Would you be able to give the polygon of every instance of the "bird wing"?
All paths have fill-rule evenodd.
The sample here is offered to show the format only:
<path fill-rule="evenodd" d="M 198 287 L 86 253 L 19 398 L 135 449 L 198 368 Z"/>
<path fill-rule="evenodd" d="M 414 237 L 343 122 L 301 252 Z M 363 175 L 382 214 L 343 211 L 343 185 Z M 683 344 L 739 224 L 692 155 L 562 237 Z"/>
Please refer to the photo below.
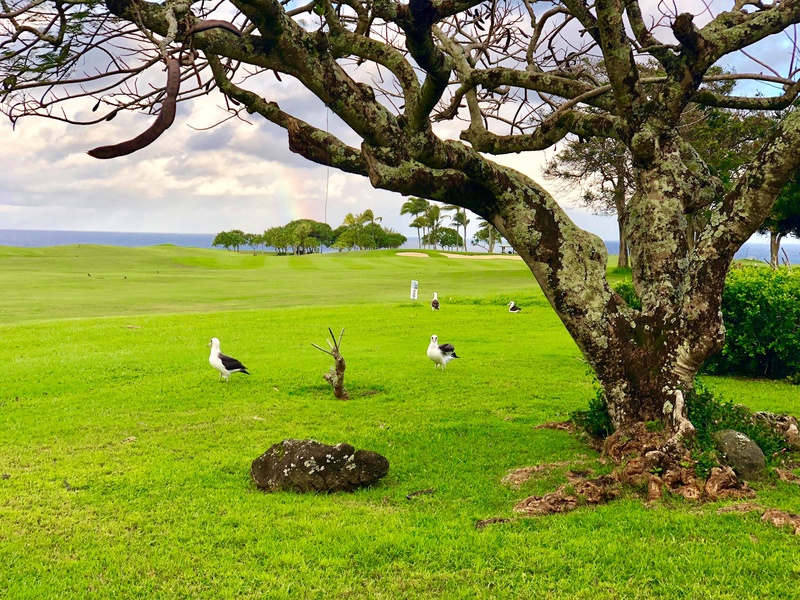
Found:
<path fill-rule="evenodd" d="M 228 371 L 232 371 L 238 369 L 245 369 L 246 367 L 238 360 L 229 356 L 220 353 L 219 357 L 223 365 Z"/>
<path fill-rule="evenodd" d="M 455 351 L 454 347 L 452 344 L 448 343 L 446 344 L 440 345 L 439 348 L 442 353 L 454 353 Z"/>
<path fill-rule="evenodd" d="M 437 300 L 432 300 L 431 302 L 431 306 L 438 308 L 440 305 L 439 301 Z"/>

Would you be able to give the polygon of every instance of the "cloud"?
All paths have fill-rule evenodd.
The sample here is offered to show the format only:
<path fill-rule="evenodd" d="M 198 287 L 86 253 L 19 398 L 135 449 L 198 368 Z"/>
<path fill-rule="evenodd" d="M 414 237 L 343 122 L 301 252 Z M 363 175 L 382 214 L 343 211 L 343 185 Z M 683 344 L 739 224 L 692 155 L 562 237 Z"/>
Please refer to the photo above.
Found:
<path fill-rule="evenodd" d="M 415 240 L 417 232 L 408 227 L 411 217 L 398 215 L 405 198 L 395 193 L 373 189 L 366 179 L 332 170 L 308 161 L 289 151 L 286 131 L 254 114 L 230 119 L 223 99 L 217 94 L 180 103 L 174 125 L 155 143 L 134 155 L 103 161 L 90 158 L 85 151 L 97 146 L 111 144 L 136 136 L 150 125 L 155 117 L 144 112 L 121 114 L 111 121 L 88 127 L 72 126 L 44 119 L 22 118 L 13 132 L 9 122 L 0 123 L 0 134 L 6 143 L 0 146 L 0 212 L 3 228 L 181 232 L 215 232 L 229 228 L 258 231 L 298 218 L 326 220 L 335 228 L 349 211 L 355 213 L 370 209 L 383 218 L 382 223 Z M 247 81 L 254 91 L 320 129 L 329 131 L 356 147 L 361 143 L 353 131 L 293 78 L 284 75 L 281 82 L 270 72 Z M 572 208 L 574 199 L 558 197 L 560 203 L 577 224 L 608 238 L 616 238 L 616 220 L 592 216 L 588 210 Z M 497 157 L 496 161 L 532 176 L 546 188 L 554 187 L 539 176 L 547 155 L 541 152 Z M 436 132 L 446 139 L 457 139 L 464 122 L 447 122 L 436 125 Z M 92 100 L 70 106 L 73 115 L 91 116 Z M 163 79 L 163 71 L 155 67 L 148 76 L 158 85 Z M 359 80 L 368 81 L 372 78 L 367 64 L 358 71 Z M 754 69 L 753 61 L 735 63 L 742 71 Z M 478 218 L 470 214 L 473 229 Z"/>

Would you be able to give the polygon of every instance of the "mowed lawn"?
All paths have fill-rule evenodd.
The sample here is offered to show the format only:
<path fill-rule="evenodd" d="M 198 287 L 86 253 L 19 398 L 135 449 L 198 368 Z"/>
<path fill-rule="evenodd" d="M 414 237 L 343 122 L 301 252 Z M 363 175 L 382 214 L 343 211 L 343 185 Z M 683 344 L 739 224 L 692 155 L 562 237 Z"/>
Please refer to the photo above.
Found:
<path fill-rule="evenodd" d="M 564 432 L 535 427 L 585 407 L 596 392 L 585 362 L 520 261 L 448 259 L 433 251 L 428 258 L 402 257 L 391 251 L 283 258 L 173 247 L 131 249 L 73 246 L 39 249 L 0 248 L 2 370 L 0 384 L 0 598 L 800 598 L 800 536 L 761 523 L 756 514 L 717 514 L 722 503 L 699 505 L 671 498 L 651 507 L 630 496 L 605 506 L 540 518 L 518 518 L 512 508 L 520 499 L 561 486 L 568 468 L 608 469 L 582 441 Z M 372 489 L 336 495 L 265 494 L 249 480 L 250 463 L 274 443 L 289 438 L 342 442 L 384 454 L 391 464 L 388 476 Z M 725 397 L 758 409 L 800 414 L 800 386 L 706 377 Z M 322 377 L 332 360 L 310 344 L 324 345 L 329 329 L 342 330 L 349 402 L 337 401 Z M 207 341 L 219 336 L 223 351 L 241 359 L 252 372 L 222 384 L 207 362 Z M 762 505 L 800 513 L 799 488 L 772 480 L 755 483 Z M 431 334 L 454 344 L 460 357 L 438 372 L 424 354 Z M 500 481 L 510 469 L 546 463 L 562 463 L 515 490 Z M 408 299 L 410 279 L 420 281 L 420 301 Z M 427 304 L 437 290 L 443 309 L 435 314 Z M 510 298 L 525 308 L 518 316 L 506 312 Z M 497 517 L 511 520 L 477 528 L 476 522 Z M 434 492 L 405 498 L 411 492 L 429 489 Z"/>

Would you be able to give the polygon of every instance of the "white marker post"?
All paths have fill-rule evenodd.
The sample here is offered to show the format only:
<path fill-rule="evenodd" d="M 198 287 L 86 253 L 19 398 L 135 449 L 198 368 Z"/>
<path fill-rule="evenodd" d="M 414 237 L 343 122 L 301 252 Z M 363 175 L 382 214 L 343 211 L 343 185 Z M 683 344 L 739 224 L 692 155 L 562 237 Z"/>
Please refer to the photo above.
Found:
<path fill-rule="evenodd" d="M 417 300 L 418 296 L 418 281 L 416 280 L 412 280 L 411 283 L 410 294 L 410 298 L 413 300 Z"/>

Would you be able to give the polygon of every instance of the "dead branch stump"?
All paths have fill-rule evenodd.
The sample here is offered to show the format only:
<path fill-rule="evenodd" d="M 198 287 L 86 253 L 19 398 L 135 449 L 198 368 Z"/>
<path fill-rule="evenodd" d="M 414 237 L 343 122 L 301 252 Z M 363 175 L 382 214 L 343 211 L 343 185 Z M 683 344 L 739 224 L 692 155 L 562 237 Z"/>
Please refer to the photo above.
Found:
<path fill-rule="evenodd" d="M 349 400 L 350 398 L 344 387 L 344 374 L 346 367 L 346 363 L 340 352 L 341 341 L 344 333 L 344 328 L 341 332 L 338 341 L 332 332 L 331 328 L 328 328 L 332 341 L 326 340 L 330 348 L 330 351 L 312 343 L 311 345 L 319 350 L 328 354 L 334 358 L 334 364 L 329 371 L 322 376 L 333 388 L 334 394 L 338 400 Z"/>

